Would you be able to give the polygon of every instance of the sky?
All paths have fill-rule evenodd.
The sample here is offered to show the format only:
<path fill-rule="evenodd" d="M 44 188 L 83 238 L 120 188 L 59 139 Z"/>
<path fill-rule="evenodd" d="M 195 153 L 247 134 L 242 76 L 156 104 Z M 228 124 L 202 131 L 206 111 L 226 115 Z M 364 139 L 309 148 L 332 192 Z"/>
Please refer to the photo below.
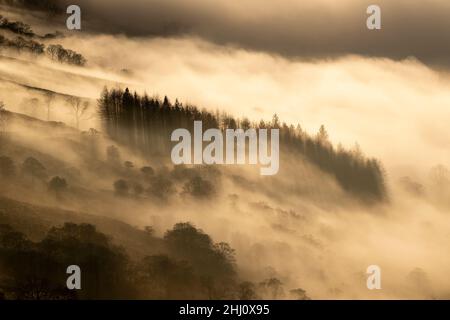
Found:
<path fill-rule="evenodd" d="M 249 0 L 237 1 L 217 0 L 130 0 L 125 4 L 119 0 L 73 1 L 62 0 L 57 3 L 78 4 L 83 8 L 84 17 L 90 21 L 85 31 L 145 37 L 194 36 L 218 44 L 232 45 L 236 47 L 282 55 L 291 58 L 304 58 L 313 59 L 334 57 L 351 54 L 402 59 L 412 56 L 427 64 L 443 66 L 450 66 L 450 22 L 448 18 L 450 10 L 450 2 L 443 0 L 379 0 L 375 2 L 366 0 L 324 0 L 308 1 L 288 0 L 266 1 Z M 366 27 L 367 7 L 373 4 L 380 5 L 382 16 L 382 29 L 378 31 L 369 31 Z"/>

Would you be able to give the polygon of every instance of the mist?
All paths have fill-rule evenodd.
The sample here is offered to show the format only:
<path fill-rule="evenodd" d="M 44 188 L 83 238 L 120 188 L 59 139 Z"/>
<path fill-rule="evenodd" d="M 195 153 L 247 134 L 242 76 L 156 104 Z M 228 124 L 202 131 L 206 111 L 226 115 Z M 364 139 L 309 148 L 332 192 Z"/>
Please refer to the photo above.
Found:
<path fill-rule="evenodd" d="M 127 33 L 141 37 L 108 34 L 106 30 L 92 28 L 91 33 L 72 35 L 57 40 L 65 47 L 72 47 L 88 58 L 87 68 L 58 65 L 45 60 L 16 55 L 13 60 L 0 59 L 0 87 L 7 110 L 26 114 L 38 119 L 64 122 L 62 139 L 54 140 L 54 132 L 41 122 L 38 129 L 22 123 L 12 124 L 9 130 L 20 133 L 14 136 L 15 144 L 27 150 L 11 152 L 21 162 L 31 150 L 52 168 L 52 174 L 67 174 L 67 168 L 75 168 L 83 174 L 72 182 L 78 191 L 61 203 L 38 188 L 26 194 L 19 186 L 3 192 L 8 196 L 22 201 L 118 219 L 138 228 L 151 225 L 159 237 L 179 221 L 190 221 L 213 237 L 215 241 L 225 241 L 234 248 L 240 277 L 256 281 L 272 277 L 280 278 L 287 289 L 302 287 L 312 299 L 386 299 L 449 298 L 450 283 L 446 274 L 450 261 L 443 253 L 449 240 L 448 185 L 438 188 L 430 170 L 438 164 L 448 166 L 450 134 L 447 125 L 450 112 L 446 106 L 450 101 L 448 72 L 436 70 L 414 58 L 406 58 L 402 50 L 411 52 L 409 47 L 387 52 L 383 57 L 369 57 L 357 48 L 344 52 L 339 48 L 310 46 L 314 60 L 307 55 L 293 58 L 298 52 L 295 46 L 285 52 L 281 43 L 265 49 L 257 36 L 241 34 L 241 39 L 231 39 L 222 29 L 249 17 L 237 15 L 235 5 L 222 3 L 225 13 L 213 28 L 188 24 L 198 15 L 197 6 L 207 12 L 211 6 L 199 1 L 192 4 L 184 22 L 191 32 L 159 32 L 158 25 L 140 31 L 139 18 Z M 200 201 L 188 196 L 175 196 L 162 202 L 116 197 L 112 185 L 119 177 L 137 177 L 138 169 L 149 164 L 162 174 L 173 169 L 169 154 L 149 159 L 103 135 L 101 120 L 95 110 L 103 86 L 131 90 L 196 105 L 211 111 L 220 110 L 239 118 L 248 117 L 251 121 L 270 120 L 275 113 L 288 124 L 299 125 L 313 136 L 322 124 L 326 127 L 332 144 L 353 148 L 356 143 L 366 155 L 379 159 L 384 166 L 390 201 L 370 205 L 359 201 L 340 186 L 336 179 L 305 159 L 299 159 L 287 149 L 280 163 L 280 173 L 273 179 L 262 178 L 252 167 L 218 169 L 217 192 L 213 200 Z M 101 133 L 93 146 L 77 131 L 66 99 L 68 95 L 83 98 L 90 103 L 90 115 L 81 121 L 80 132 L 94 128 Z M 45 103 L 45 94 L 35 88 L 56 92 L 51 119 L 46 119 L 45 111 L 35 114 L 21 107 L 22 102 L 36 97 L 41 108 Z M 117 144 L 123 161 L 131 161 L 134 165 L 131 173 L 123 168 L 99 170 L 107 157 L 106 148 Z M 367 291 L 365 268 L 376 264 L 383 269 L 383 291 Z M 259 24 L 272 8 L 268 5 L 257 10 L 247 32 L 254 29 L 272 39 L 291 40 L 268 33 Z M 292 28 L 289 18 L 287 25 L 275 25 L 282 30 Z M 124 31 L 121 24 L 110 24 L 110 28 Z M 347 6 L 332 8 L 341 14 Z M 308 37 L 307 31 L 292 37 Z M 83 201 L 85 191 L 93 193 Z M 202 19 L 202 24 L 209 25 L 209 19 Z M 414 187 L 425 190 L 414 194 Z M 303 190 L 301 197 L 292 190 Z M 279 13 L 283 18 L 287 14 L 283 9 Z M 225 45 L 228 41 L 240 45 Z M 90 146 L 95 152 L 86 152 Z M 431 5 L 425 15 L 435 7 Z M 323 57 L 322 52 L 332 53 Z"/>
<path fill-rule="evenodd" d="M 62 39 L 61 43 L 68 46 L 75 41 L 80 51 L 87 56 L 91 67 L 88 75 L 85 70 L 72 70 L 68 73 L 52 70 L 15 68 L 11 71 L 3 67 L 3 72 L 14 72 L 16 77 L 25 72 L 26 83 L 33 85 L 44 83 L 47 89 L 74 95 L 95 99 L 103 86 L 129 86 L 140 92 L 146 92 L 150 95 L 163 95 L 212 110 L 220 109 L 238 117 L 246 116 L 254 120 L 269 119 L 276 113 L 280 118 L 290 124 L 299 124 L 309 132 L 316 132 L 322 123 L 327 128 L 334 143 L 341 143 L 350 147 L 358 143 L 366 153 L 382 159 L 387 168 L 400 170 L 402 176 L 409 167 L 422 176 L 434 165 L 445 163 L 449 157 L 448 146 L 449 135 L 446 124 L 449 112 L 445 106 L 450 99 L 446 89 L 450 83 L 447 72 L 438 72 L 412 58 L 400 61 L 350 56 L 328 60 L 317 60 L 313 62 L 295 61 L 267 54 L 218 46 L 192 38 L 140 40 L 108 36 L 91 36 Z M 427 152 L 417 152 L 418 148 Z"/>
<path fill-rule="evenodd" d="M 306 59 L 333 58 L 351 54 L 389 58 L 399 60 L 412 56 L 428 64 L 449 67 L 449 34 L 444 31 L 449 29 L 447 14 L 450 5 L 445 0 L 421 1 L 398 0 L 394 2 L 386 0 L 376 2 L 382 10 L 382 29 L 374 33 L 366 29 L 367 7 L 375 3 L 368 1 L 346 0 L 337 3 L 330 0 L 323 0 L 311 2 L 301 2 L 290 0 L 260 2 L 253 0 L 238 4 L 226 1 L 188 0 L 165 1 L 159 0 L 133 0 L 127 3 L 125 11 L 122 1 L 79 1 L 57 1 L 56 4 L 63 14 L 68 5 L 77 4 L 83 8 L 83 14 L 86 20 L 83 31 L 87 33 L 114 34 L 123 34 L 133 37 L 162 37 L 193 36 L 217 44 L 276 54 L 292 58 L 298 57 Z M 55 18 L 56 22 L 65 20 L 62 16 Z"/>

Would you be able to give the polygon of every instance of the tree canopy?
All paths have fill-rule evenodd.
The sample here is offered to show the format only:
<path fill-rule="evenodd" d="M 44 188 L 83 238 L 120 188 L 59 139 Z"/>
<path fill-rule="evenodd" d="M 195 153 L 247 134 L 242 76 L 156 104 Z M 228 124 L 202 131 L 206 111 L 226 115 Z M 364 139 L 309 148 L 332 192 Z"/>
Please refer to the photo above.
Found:
<path fill-rule="evenodd" d="M 194 120 L 202 121 L 203 129 L 216 128 L 222 129 L 253 128 L 257 129 L 268 128 L 280 128 L 280 148 L 281 156 L 289 154 L 300 161 L 305 158 L 325 172 L 333 176 L 343 189 L 361 198 L 380 201 L 386 199 L 387 195 L 384 179 L 384 171 L 379 161 L 372 158 L 366 158 L 358 148 L 348 150 L 340 146 L 336 149 L 329 140 L 329 135 L 324 126 L 321 126 L 317 135 L 311 136 L 302 130 L 300 125 L 295 126 L 282 123 L 276 115 L 268 122 L 262 120 L 258 123 L 252 123 L 247 119 L 236 119 L 224 113 L 214 113 L 199 109 L 191 105 L 184 105 L 177 100 L 173 105 L 166 96 L 162 101 L 156 97 L 150 97 L 145 94 L 141 96 L 136 93 L 131 93 L 128 88 L 124 91 L 120 89 L 109 90 L 105 87 L 98 102 L 100 114 L 105 132 L 116 141 L 146 156 L 170 154 L 172 144 L 167 137 L 176 129 L 185 128 L 193 132 Z M 192 185 L 186 188 L 191 189 L 200 184 L 194 181 Z"/>

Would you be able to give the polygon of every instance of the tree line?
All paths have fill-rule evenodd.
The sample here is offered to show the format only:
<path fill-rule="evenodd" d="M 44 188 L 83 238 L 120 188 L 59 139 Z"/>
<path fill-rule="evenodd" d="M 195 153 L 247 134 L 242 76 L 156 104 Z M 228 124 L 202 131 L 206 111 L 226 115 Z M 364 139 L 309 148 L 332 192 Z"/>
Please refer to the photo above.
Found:
<path fill-rule="evenodd" d="M 123 248 L 113 244 L 108 236 L 98 231 L 93 225 L 66 223 L 62 226 L 51 228 L 43 239 L 37 242 L 30 241 L 27 236 L 8 225 L 0 224 L 0 268 L 2 272 L 0 279 L 0 299 L 46 300 L 93 299 L 234 299 L 281 298 L 285 297 L 282 282 L 278 279 L 272 278 L 256 283 L 240 280 L 237 276 L 235 268 L 235 251 L 226 243 L 214 243 L 209 235 L 189 223 L 179 223 L 165 233 L 163 240 L 165 251 L 133 260 Z M 78 265 L 81 270 L 81 290 L 69 290 L 66 285 L 67 269 L 71 265 Z M 309 299 L 303 289 L 291 290 L 291 297 L 298 299 Z M 147 236 L 152 239 L 151 228 L 146 228 Z"/>
<path fill-rule="evenodd" d="M 84 66 L 87 62 L 86 58 L 82 55 L 72 50 L 64 48 L 64 47 L 58 44 L 51 44 L 46 47 L 45 45 L 39 42 L 32 39 L 28 39 L 20 36 L 13 39 L 9 39 L 1 35 L 0 36 L 0 47 L 2 47 L 16 50 L 18 53 L 25 52 L 30 53 L 37 56 L 46 54 L 45 55 L 52 60 L 62 63 L 79 66 Z"/>
<path fill-rule="evenodd" d="M 100 117 L 102 121 L 104 130 L 111 138 L 141 154 L 146 156 L 170 154 L 172 144 L 169 138 L 174 129 L 185 128 L 193 132 L 193 125 L 196 120 L 202 121 L 204 130 L 211 128 L 218 128 L 222 130 L 241 128 L 245 130 L 249 129 L 276 128 L 280 130 L 280 144 L 281 156 L 289 154 L 299 159 L 306 158 L 325 172 L 331 174 L 345 190 L 362 198 L 379 201 L 386 199 L 387 195 L 382 166 L 378 160 L 365 157 L 358 146 L 351 150 L 346 149 L 341 146 L 334 147 L 330 141 L 326 129 L 322 125 L 317 135 L 310 135 L 304 131 L 300 125 L 295 126 L 280 122 L 276 114 L 271 121 L 250 122 L 247 118 L 239 119 L 222 112 L 210 112 L 188 104 L 184 105 L 177 100 L 173 104 L 166 95 L 164 99 L 131 93 L 129 89 L 104 89 L 98 102 Z"/>
<path fill-rule="evenodd" d="M 19 52 L 27 52 L 37 56 L 41 55 L 45 55 L 52 60 L 57 62 L 80 66 L 84 66 L 87 62 L 86 58 L 81 54 L 70 49 L 65 48 L 58 44 L 50 44 L 47 46 L 34 39 L 38 37 L 32 30 L 31 26 L 19 21 L 9 21 L 7 18 L 0 15 L 0 29 L 5 29 L 19 35 L 16 38 L 10 39 L 0 34 L 0 47 L 3 47 L 15 50 Z M 58 37 L 58 33 L 54 34 L 48 34 L 43 37 L 39 37 L 39 38 L 49 39 Z"/>
<path fill-rule="evenodd" d="M 10 21 L 5 17 L 1 15 L 0 16 L 0 29 L 5 29 L 18 34 L 30 37 L 35 36 L 35 35 L 30 25 L 24 23 L 19 21 Z"/>

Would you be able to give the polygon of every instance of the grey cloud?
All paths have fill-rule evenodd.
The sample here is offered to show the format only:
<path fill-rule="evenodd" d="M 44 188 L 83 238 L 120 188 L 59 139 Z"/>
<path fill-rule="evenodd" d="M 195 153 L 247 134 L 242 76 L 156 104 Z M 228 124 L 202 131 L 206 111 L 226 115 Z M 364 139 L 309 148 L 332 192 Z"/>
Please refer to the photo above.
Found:
<path fill-rule="evenodd" d="M 71 1 L 61 0 L 59 4 L 77 3 L 82 7 L 84 16 L 87 21 L 85 31 L 116 34 L 121 33 L 131 36 L 196 36 L 215 43 L 231 45 L 252 50 L 265 51 L 290 57 L 315 58 L 322 58 L 353 54 L 386 57 L 398 59 L 414 56 L 425 63 L 450 65 L 450 2 L 443 0 L 422 1 L 418 0 L 380 0 L 376 1 L 346 0 L 335 1 L 329 0 L 306 1 L 282 0 L 258 1 L 253 0 L 239 1 L 219 0 L 131 0 L 127 1 L 105 0 L 90 1 L 86 0 Z M 376 2 L 382 9 L 382 31 L 369 31 L 366 27 L 366 7 Z"/>

